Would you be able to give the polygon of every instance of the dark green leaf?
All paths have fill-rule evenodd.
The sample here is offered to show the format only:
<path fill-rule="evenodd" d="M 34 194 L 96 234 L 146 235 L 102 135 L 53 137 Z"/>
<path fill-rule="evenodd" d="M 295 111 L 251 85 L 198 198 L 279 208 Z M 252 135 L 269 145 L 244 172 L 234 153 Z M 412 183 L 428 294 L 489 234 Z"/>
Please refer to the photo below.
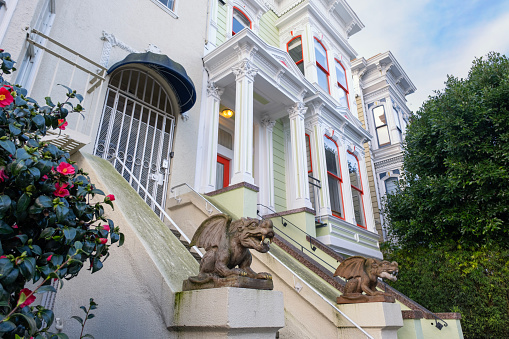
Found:
<path fill-rule="evenodd" d="M 44 285 L 40 287 L 35 293 L 41 293 L 52 292 L 56 292 L 56 290 L 53 286 L 49 285 Z"/>
<path fill-rule="evenodd" d="M 10 321 L 5 321 L 1 323 L 0 324 L 0 333 L 6 333 L 14 330 L 15 328 L 16 330 L 16 325 Z"/>
<path fill-rule="evenodd" d="M 30 197 L 25 193 L 23 193 L 18 201 L 17 205 L 17 209 L 18 213 L 27 210 L 28 207 L 30 203 Z"/>
<path fill-rule="evenodd" d="M 16 136 L 20 134 L 21 134 L 21 129 L 15 126 L 14 123 L 10 123 L 12 124 L 9 124 L 9 129 L 10 133 Z"/>
<path fill-rule="evenodd" d="M 71 318 L 77 320 L 82 326 L 83 324 L 83 319 L 81 317 L 77 316 L 72 316 Z"/>
<path fill-rule="evenodd" d="M 2 195 L 1 197 L 0 195 L 0 214 L 4 214 L 10 207 L 11 205 L 11 201 L 10 197 L 6 195 Z"/>
<path fill-rule="evenodd" d="M 16 150 L 16 148 L 13 142 L 9 140 L 0 140 L 0 146 L 8 152 L 13 155 L 15 154 Z"/>

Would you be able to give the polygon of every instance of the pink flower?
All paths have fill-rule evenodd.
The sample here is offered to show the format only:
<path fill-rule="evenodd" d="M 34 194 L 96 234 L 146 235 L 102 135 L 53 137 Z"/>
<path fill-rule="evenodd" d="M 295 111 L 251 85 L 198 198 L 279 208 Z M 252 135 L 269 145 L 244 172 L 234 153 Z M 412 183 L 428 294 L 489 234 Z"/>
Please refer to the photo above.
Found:
<path fill-rule="evenodd" d="M 56 171 L 59 173 L 63 175 L 71 175 L 75 173 L 75 171 L 74 167 L 70 164 L 65 162 L 61 162 L 57 167 Z"/>
<path fill-rule="evenodd" d="M 49 255 L 47 259 L 46 259 L 48 262 L 51 261 L 52 255 L 50 255 L 50 257 Z"/>
<path fill-rule="evenodd" d="M 46 181 L 45 180 L 49 179 L 47 175 L 43 175 L 42 177 L 42 181 Z"/>
<path fill-rule="evenodd" d="M 29 298 L 28 296 L 33 292 L 30 289 L 26 288 L 25 288 L 21 290 L 20 294 L 20 298 L 18 301 L 18 305 L 22 298 L 22 296 L 23 294 L 25 299 L 20 305 L 19 304 L 20 308 L 22 308 L 29 305 L 33 303 L 36 299 L 35 295 L 32 294 Z"/>
<path fill-rule="evenodd" d="M 5 168 L 6 167 L 2 166 L 0 168 L 0 182 L 4 182 L 5 180 L 9 178 L 6 174 L 5 169 Z"/>
<path fill-rule="evenodd" d="M 102 225 L 102 228 L 107 231 L 110 231 L 110 229 L 109 225 Z"/>
<path fill-rule="evenodd" d="M 65 129 L 68 124 L 68 122 L 63 119 L 58 119 L 58 128 L 62 130 L 66 130 Z"/>
<path fill-rule="evenodd" d="M 11 104 L 14 100 L 14 99 L 8 89 L 4 87 L 1 87 L 0 90 L 0 107 L 5 107 Z"/>
<path fill-rule="evenodd" d="M 0 259 L 6 258 L 5 254 L 4 256 L 3 254 L 1 257 L 0 255 Z"/>
<path fill-rule="evenodd" d="M 68 187 L 68 185 L 67 183 L 63 183 L 61 187 L 58 182 L 54 184 L 56 189 L 53 193 L 55 196 L 60 197 L 65 197 L 71 194 L 69 192 L 67 189 L 64 188 Z"/>
<path fill-rule="evenodd" d="M 108 201 L 115 201 L 115 196 L 112 194 L 110 194 L 105 197 L 106 200 L 106 198 L 110 200 Z"/>
<path fill-rule="evenodd" d="M 107 238 L 99 238 L 98 240 L 100 244 L 106 244 L 108 240 Z"/>
<path fill-rule="evenodd" d="M 12 227 L 13 229 L 17 229 L 18 227 L 17 223 L 16 225 L 15 223 Z"/>

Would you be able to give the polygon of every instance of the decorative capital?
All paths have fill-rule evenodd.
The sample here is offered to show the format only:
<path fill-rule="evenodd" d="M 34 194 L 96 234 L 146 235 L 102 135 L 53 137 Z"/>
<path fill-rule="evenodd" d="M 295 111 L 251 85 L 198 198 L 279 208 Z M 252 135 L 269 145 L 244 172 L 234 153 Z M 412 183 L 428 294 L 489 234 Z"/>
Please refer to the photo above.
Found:
<path fill-rule="evenodd" d="M 252 81 L 254 80 L 254 78 L 258 72 L 258 68 L 254 67 L 250 61 L 248 60 L 242 60 L 239 65 L 232 68 L 232 72 L 236 75 L 236 80 L 240 80 L 241 78 L 246 77 Z"/>
<path fill-rule="evenodd" d="M 266 128 L 270 131 L 272 132 L 275 125 L 276 121 L 269 118 L 271 117 L 268 116 L 264 116 L 261 120 L 261 125 Z"/>
<path fill-rule="evenodd" d="M 297 102 L 299 103 L 296 103 L 291 107 L 287 109 L 288 114 L 289 112 L 289 117 L 290 119 L 297 118 L 297 117 L 304 118 L 304 116 L 308 108 L 301 102 Z"/>
<path fill-rule="evenodd" d="M 207 84 L 207 96 L 211 96 L 218 100 L 220 99 L 220 97 L 224 91 L 224 89 L 222 88 L 216 87 L 214 82 L 209 81 Z"/>

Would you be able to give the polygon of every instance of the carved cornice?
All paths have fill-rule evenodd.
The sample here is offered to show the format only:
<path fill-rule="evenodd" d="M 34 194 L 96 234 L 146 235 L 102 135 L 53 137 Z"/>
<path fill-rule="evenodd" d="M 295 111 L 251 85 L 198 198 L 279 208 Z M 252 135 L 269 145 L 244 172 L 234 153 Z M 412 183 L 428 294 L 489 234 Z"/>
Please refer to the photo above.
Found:
<path fill-rule="evenodd" d="M 384 167 L 395 164 L 396 163 L 402 163 L 404 158 L 403 154 L 399 156 L 395 157 L 389 159 L 374 163 L 375 169 L 383 168 Z"/>
<path fill-rule="evenodd" d="M 346 30 L 346 34 L 349 35 L 350 35 L 351 30 L 352 31 L 356 24 L 353 20 L 347 27 Z"/>
<path fill-rule="evenodd" d="M 243 78 L 243 77 L 247 77 L 249 80 L 254 81 L 254 78 L 258 72 L 258 68 L 254 67 L 250 61 L 246 59 L 242 61 L 237 65 L 233 67 L 232 66 L 232 71 L 235 75 L 237 81 Z"/>
<path fill-rule="evenodd" d="M 292 119 L 300 117 L 300 118 L 304 119 L 304 116 L 306 112 L 308 109 L 302 102 L 297 102 L 299 103 L 296 103 L 291 107 L 287 109 L 287 111 L 289 114 L 289 118 Z"/>
<path fill-rule="evenodd" d="M 206 92 L 207 90 L 207 96 L 209 96 L 213 97 L 217 100 L 220 100 L 220 96 L 223 94 L 224 90 L 223 88 L 216 87 L 214 82 L 209 81 L 208 80 Z"/>

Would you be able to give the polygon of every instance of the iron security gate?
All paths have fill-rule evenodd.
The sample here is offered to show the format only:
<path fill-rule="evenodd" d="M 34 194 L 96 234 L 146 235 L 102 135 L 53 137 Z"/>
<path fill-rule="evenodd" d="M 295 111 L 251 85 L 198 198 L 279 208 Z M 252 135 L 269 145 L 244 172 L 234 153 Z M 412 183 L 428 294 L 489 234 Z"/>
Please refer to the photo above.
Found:
<path fill-rule="evenodd" d="M 144 72 L 136 70 L 125 70 L 119 72 L 112 77 L 109 85 L 99 131 L 95 147 L 94 154 L 110 161 L 115 168 L 130 184 L 156 213 L 162 218 L 160 208 L 164 208 L 170 165 L 170 156 L 175 122 L 169 99 L 163 88 L 151 77 Z"/>

